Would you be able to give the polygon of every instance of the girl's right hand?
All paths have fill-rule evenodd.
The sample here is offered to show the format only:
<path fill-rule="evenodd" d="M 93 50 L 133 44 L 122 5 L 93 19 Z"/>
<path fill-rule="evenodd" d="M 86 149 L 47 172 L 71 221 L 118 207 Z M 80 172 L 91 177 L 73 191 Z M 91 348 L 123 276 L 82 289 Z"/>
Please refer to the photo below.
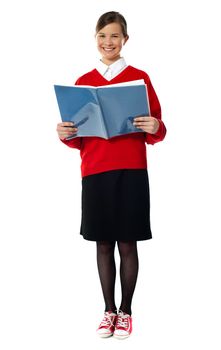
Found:
<path fill-rule="evenodd" d="M 62 122 L 57 124 L 57 130 L 56 128 L 59 138 L 62 140 L 66 139 L 66 138 L 71 136 L 75 134 L 76 134 L 78 129 L 74 127 L 74 123 L 70 122 Z"/>

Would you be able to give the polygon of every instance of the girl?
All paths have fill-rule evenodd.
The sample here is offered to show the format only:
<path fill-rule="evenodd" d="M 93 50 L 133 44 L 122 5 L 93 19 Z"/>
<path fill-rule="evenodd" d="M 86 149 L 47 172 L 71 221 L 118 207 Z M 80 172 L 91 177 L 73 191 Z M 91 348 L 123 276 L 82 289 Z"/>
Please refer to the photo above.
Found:
<path fill-rule="evenodd" d="M 138 262 L 137 241 L 152 239 L 149 215 L 149 188 L 146 155 L 146 144 L 153 144 L 164 139 L 166 132 L 165 126 L 161 119 L 161 110 L 159 102 L 148 75 L 143 71 L 126 64 L 125 59 L 121 55 L 121 50 L 129 38 L 127 31 L 127 24 L 125 19 L 120 13 L 112 11 L 103 14 L 98 20 L 96 27 L 96 36 L 97 47 L 101 57 L 96 68 L 77 79 L 76 84 L 98 86 L 143 79 L 148 88 L 151 116 L 134 116 L 134 125 L 144 131 L 115 137 L 107 140 L 97 137 L 77 137 L 73 139 L 66 140 L 70 136 L 78 132 L 73 123 L 65 122 L 57 124 L 57 130 L 60 140 L 68 146 L 80 150 L 82 161 L 81 165 L 82 179 L 82 216 L 80 232 L 84 239 L 91 241 L 96 241 L 97 251 L 97 263 L 100 280 L 105 303 L 105 310 L 104 317 L 97 330 L 98 335 L 102 337 L 113 336 L 122 339 L 127 338 L 132 332 L 131 304 L 136 284 L 138 272 Z M 120 260 L 120 276 L 122 296 L 120 307 L 117 312 L 114 295 L 116 271 L 114 253 L 116 244 L 119 250 Z"/>

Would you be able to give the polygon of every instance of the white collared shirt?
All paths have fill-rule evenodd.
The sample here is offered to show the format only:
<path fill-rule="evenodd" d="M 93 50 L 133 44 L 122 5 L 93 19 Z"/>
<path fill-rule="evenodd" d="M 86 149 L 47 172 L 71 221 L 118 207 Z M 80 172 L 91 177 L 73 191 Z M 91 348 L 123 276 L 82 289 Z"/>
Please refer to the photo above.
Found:
<path fill-rule="evenodd" d="M 96 68 L 99 73 L 106 79 L 109 81 L 115 77 L 122 71 L 127 67 L 127 65 L 125 59 L 122 57 L 115 62 L 110 65 L 109 66 L 105 64 L 100 60 L 99 61 Z"/>

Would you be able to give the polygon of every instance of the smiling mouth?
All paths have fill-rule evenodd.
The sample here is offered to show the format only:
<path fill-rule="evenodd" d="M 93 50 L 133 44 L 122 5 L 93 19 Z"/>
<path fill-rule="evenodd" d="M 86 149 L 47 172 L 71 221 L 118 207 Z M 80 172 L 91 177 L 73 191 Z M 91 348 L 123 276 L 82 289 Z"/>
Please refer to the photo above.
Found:
<path fill-rule="evenodd" d="M 113 51 L 115 48 L 104 48 L 103 46 L 103 50 L 107 52 Z"/>

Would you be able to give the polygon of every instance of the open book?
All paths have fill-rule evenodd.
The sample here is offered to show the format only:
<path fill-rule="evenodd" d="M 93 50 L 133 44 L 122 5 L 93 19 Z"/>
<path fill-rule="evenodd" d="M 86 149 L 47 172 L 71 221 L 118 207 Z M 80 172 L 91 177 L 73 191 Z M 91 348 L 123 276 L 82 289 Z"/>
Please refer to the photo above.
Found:
<path fill-rule="evenodd" d="M 68 86 L 54 85 L 54 87 L 61 116 L 62 122 L 73 122 L 78 129 L 78 132 L 69 138 L 88 136 L 95 136 L 107 139 L 115 136 L 137 132 L 144 132 L 133 125 L 133 119 L 137 116 L 146 116 L 150 115 L 150 110 L 147 89 L 143 80 L 139 80 L 126 83 L 95 87 L 78 85 L 74 86 Z"/>

